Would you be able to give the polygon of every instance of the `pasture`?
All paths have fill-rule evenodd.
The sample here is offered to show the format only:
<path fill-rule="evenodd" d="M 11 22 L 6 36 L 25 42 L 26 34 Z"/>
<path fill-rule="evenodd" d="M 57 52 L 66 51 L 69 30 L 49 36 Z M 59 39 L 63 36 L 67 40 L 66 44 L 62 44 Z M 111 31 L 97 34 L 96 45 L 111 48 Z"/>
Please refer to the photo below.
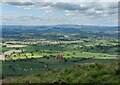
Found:
<path fill-rule="evenodd" d="M 116 59 L 117 57 L 118 50 L 118 46 L 117 43 L 113 43 L 106 41 L 102 40 L 90 41 L 92 42 L 88 41 L 83 41 L 85 40 L 78 41 L 79 40 L 75 41 L 58 41 L 60 42 L 56 44 L 42 43 L 42 42 L 38 44 L 24 45 L 20 45 L 24 47 L 15 48 L 9 47 L 3 47 L 3 52 L 10 50 L 17 49 L 22 50 L 22 52 L 20 53 L 14 53 L 10 55 L 6 56 L 9 59 L 18 59 L 22 58 L 20 59 L 31 58 L 37 58 L 42 57 L 46 55 L 47 56 L 53 55 L 55 56 L 59 54 L 63 55 L 64 58 L 73 58 L 71 57 L 80 58 L 86 58 L 103 59 Z M 43 42 L 45 42 L 44 40 Z M 93 42 L 94 41 L 94 44 Z"/>

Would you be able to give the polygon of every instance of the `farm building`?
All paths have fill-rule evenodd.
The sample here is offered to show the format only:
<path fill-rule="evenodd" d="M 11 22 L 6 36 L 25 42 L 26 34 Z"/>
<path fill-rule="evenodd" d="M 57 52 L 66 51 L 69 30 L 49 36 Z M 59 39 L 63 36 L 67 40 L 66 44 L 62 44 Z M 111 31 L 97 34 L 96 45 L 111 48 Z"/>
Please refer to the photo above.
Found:
<path fill-rule="evenodd" d="M 3 60 L 5 60 L 6 59 L 2 53 L 0 53 L 0 61 Z"/>
<path fill-rule="evenodd" d="M 13 53 L 19 53 L 23 51 L 21 50 L 12 50 L 4 52 L 4 55 L 9 55 Z"/>
<path fill-rule="evenodd" d="M 63 60 L 63 56 L 61 55 L 57 55 L 56 58 L 58 60 Z"/>

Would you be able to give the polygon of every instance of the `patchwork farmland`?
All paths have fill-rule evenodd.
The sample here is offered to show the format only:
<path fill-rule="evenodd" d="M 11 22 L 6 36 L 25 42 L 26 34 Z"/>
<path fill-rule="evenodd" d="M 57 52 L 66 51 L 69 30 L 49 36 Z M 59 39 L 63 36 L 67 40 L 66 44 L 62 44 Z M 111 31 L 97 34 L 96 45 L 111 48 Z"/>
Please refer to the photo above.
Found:
<path fill-rule="evenodd" d="M 9 36 L 8 36 L 6 28 L 6 26 L 3 26 L 4 30 L 3 31 L 3 36 L 4 40 L 2 41 L 0 54 L 1 56 L 2 68 L 2 72 L 0 73 L 2 78 L 5 79 L 13 77 L 23 76 L 27 76 L 32 74 L 39 73 L 53 72 L 60 71 L 71 68 L 78 65 L 100 64 L 110 64 L 118 62 L 119 60 L 118 51 L 119 53 L 118 47 L 119 47 L 117 34 L 109 34 L 106 30 L 106 32 L 97 29 L 91 32 L 92 28 L 88 31 L 84 30 L 81 33 L 81 29 L 79 29 L 75 27 L 70 29 L 75 32 L 70 32 L 62 31 L 64 27 L 64 26 L 59 29 L 59 34 L 57 30 L 60 28 L 56 26 L 52 28 L 47 29 L 42 32 L 41 33 L 42 29 L 41 26 L 38 26 L 38 29 L 32 29 L 34 27 L 24 27 L 23 32 L 15 34 L 12 32 L 16 31 L 14 32 L 20 31 L 17 29 L 21 29 L 21 28 L 14 26 L 11 28 Z M 108 31 L 116 31 L 116 27 L 115 27 Z M 28 34 L 30 36 L 23 36 L 24 33 Z M 32 30 L 32 33 L 28 31 L 31 28 Z M 54 32 L 50 30 L 54 28 Z M 33 32 L 38 31 L 39 34 Z M 109 29 L 109 26 L 105 28 Z M 25 29 L 27 29 L 28 30 L 26 32 Z M 103 32 L 103 34 L 100 33 Z M 17 35 L 18 37 L 15 36 Z"/>

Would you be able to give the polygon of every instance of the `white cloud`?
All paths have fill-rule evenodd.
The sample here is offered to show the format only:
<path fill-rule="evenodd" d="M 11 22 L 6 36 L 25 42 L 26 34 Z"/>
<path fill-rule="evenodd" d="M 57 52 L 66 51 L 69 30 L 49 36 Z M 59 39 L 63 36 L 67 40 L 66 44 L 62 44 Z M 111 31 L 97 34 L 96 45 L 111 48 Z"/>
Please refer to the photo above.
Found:
<path fill-rule="evenodd" d="M 120 0 L 2 0 L 0 1 L 7 2 L 33 2 L 31 1 L 38 2 L 118 2 Z"/>
<path fill-rule="evenodd" d="M 12 0 L 4 0 L 4 3 L 7 4 L 18 7 L 18 8 L 29 9 L 33 8 L 34 7 L 44 11 L 46 15 L 44 15 L 47 17 L 43 17 L 32 15 L 26 15 L 14 16 L 13 19 L 7 18 L 9 17 L 3 18 L 6 20 L 11 21 L 9 20 L 14 21 L 24 21 L 25 19 L 25 22 L 29 22 L 30 20 L 33 21 L 48 21 L 50 20 L 52 22 L 56 22 L 60 23 L 60 21 L 66 23 L 64 22 L 68 22 L 67 21 L 72 23 L 73 22 L 70 20 L 76 20 L 77 24 L 79 22 L 82 17 L 83 19 L 83 15 L 86 18 L 95 19 L 93 20 L 97 19 L 95 20 L 100 19 L 102 19 L 106 17 L 113 17 L 113 18 L 118 16 L 118 3 L 117 1 L 119 0 L 112 0 L 112 3 L 111 1 L 103 0 L 97 0 L 99 1 L 93 0 L 88 0 L 90 1 L 86 0 L 59 0 L 61 1 L 55 0 L 14 0 L 12 3 Z M 57 18 L 56 17 L 52 18 L 48 17 L 47 15 L 51 15 L 55 13 L 56 9 L 57 11 L 62 10 L 64 13 L 65 11 L 66 19 L 65 17 L 61 17 Z M 86 21 L 86 23 L 90 23 L 88 22 Z M 76 21 L 73 21 L 74 22 Z"/>
<path fill-rule="evenodd" d="M 67 2 L 56 2 L 58 1 L 51 2 L 50 0 L 46 0 L 42 2 L 34 2 L 36 1 L 32 2 L 24 2 L 26 1 L 22 2 L 24 1 L 14 2 L 5 2 L 8 4 L 19 7 L 20 8 L 27 9 L 31 9 L 33 7 L 37 7 L 43 10 L 44 10 L 44 12 L 48 14 L 52 14 L 52 13 L 55 9 L 60 10 L 67 10 L 71 12 L 66 12 L 66 15 L 74 15 L 74 13 L 73 12 L 77 10 L 78 11 L 81 13 L 84 13 L 86 15 L 91 15 L 91 14 L 95 15 L 95 14 L 103 16 L 106 15 L 117 14 L 117 11 L 115 10 L 118 10 L 118 3 L 116 2 L 76 2 L 72 3 L 71 1 Z M 25 0 L 27 1 L 29 0 Z M 98 0 L 100 1 L 102 0 Z"/>
<path fill-rule="evenodd" d="M 39 8 L 44 11 L 46 14 L 51 15 L 53 14 L 53 8 L 52 10 L 51 6 L 47 6 Z"/>

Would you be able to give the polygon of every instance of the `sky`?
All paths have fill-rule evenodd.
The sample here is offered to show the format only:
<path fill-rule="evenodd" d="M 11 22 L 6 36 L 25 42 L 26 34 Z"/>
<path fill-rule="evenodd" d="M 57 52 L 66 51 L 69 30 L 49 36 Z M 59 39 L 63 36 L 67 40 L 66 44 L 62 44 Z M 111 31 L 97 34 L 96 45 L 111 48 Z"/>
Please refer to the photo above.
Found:
<path fill-rule="evenodd" d="M 118 0 L 106 1 L 108 0 L 89 0 L 89 3 L 88 0 L 50 0 L 2 0 L 0 4 L 0 23 L 2 23 L 2 25 L 52 25 L 65 24 L 69 24 L 86 25 L 90 25 L 107 26 L 117 26 L 118 24 Z"/>

